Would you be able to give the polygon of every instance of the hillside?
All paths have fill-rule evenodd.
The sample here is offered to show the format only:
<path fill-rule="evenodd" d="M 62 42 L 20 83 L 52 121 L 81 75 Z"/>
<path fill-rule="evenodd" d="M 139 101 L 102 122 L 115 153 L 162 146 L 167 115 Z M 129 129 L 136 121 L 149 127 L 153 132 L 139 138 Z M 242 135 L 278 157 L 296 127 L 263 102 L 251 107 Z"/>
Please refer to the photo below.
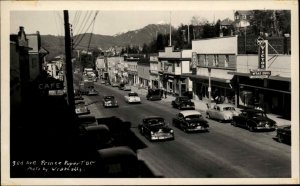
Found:
<path fill-rule="evenodd" d="M 143 28 L 113 36 L 94 34 L 92 34 L 92 40 L 91 38 L 90 48 L 98 48 L 107 49 L 114 46 L 124 47 L 130 45 L 142 46 L 144 43 L 149 44 L 152 40 L 156 39 L 156 34 L 162 33 L 163 34 L 168 33 L 169 29 L 169 25 L 165 24 L 160 24 L 158 25 L 154 24 L 150 24 Z M 60 36 L 42 35 L 42 46 L 47 49 L 51 53 L 47 57 L 47 59 L 51 59 L 56 56 L 64 52 L 65 48 L 64 47 L 64 37 Z M 73 40 L 75 44 L 75 49 L 86 49 L 88 45 L 90 38 L 91 32 L 83 36 L 82 34 L 74 36 Z M 80 43 L 77 46 L 76 43 Z"/>

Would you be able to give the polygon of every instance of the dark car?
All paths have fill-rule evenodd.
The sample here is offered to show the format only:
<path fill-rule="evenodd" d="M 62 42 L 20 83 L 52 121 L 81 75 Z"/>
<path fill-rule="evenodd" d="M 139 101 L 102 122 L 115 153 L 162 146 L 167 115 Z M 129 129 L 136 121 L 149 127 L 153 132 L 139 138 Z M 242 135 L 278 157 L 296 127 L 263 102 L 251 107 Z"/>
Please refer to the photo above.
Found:
<path fill-rule="evenodd" d="M 125 84 L 124 83 L 120 83 L 118 87 L 120 90 L 124 90 Z"/>
<path fill-rule="evenodd" d="M 106 108 L 107 107 L 118 107 L 118 103 L 115 97 L 113 96 L 106 96 L 104 97 L 102 102 L 104 107 Z"/>
<path fill-rule="evenodd" d="M 160 89 L 149 89 L 147 94 L 146 96 L 147 100 L 153 101 L 157 100 L 161 100 L 162 94 L 162 90 Z"/>
<path fill-rule="evenodd" d="M 172 121 L 173 125 L 181 129 L 185 132 L 200 131 L 208 131 L 209 127 L 209 125 L 207 121 L 205 120 L 200 112 L 192 110 L 186 110 L 188 111 L 183 111 L 179 112 L 176 116 Z"/>
<path fill-rule="evenodd" d="M 286 143 L 290 144 L 291 142 L 291 125 L 284 125 L 277 128 L 277 133 L 276 135 L 278 142 L 282 143 Z"/>
<path fill-rule="evenodd" d="M 234 126 L 239 126 L 245 128 L 246 128 L 252 132 L 258 130 L 275 130 L 276 126 L 276 122 L 268 117 L 265 112 L 261 110 L 252 109 L 248 109 L 246 110 L 242 110 L 240 114 L 237 116 L 233 116 L 231 124 Z"/>
<path fill-rule="evenodd" d="M 151 141 L 158 140 L 174 140 L 174 132 L 166 123 L 164 118 L 157 116 L 148 116 L 150 117 L 145 117 L 142 121 L 142 123 L 138 125 L 138 126 L 140 133 Z"/>
<path fill-rule="evenodd" d="M 182 109 L 189 109 L 194 110 L 195 108 L 194 102 L 193 102 L 186 96 L 179 96 L 175 98 L 176 99 L 171 102 L 173 108 L 177 108 L 181 110 Z"/>

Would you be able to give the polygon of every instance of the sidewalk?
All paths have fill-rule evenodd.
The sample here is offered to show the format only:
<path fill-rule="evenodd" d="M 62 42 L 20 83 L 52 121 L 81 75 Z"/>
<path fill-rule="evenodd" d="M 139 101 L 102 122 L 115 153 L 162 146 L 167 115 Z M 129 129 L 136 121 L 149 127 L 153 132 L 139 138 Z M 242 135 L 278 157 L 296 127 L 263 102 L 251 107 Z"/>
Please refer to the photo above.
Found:
<path fill-rule="evenodd" d="M 281 116 L 273 114 L 269 113 L 270 114 L 267 114 L 269 118 L 275 121 L 276 121 L 277 125 L 279 126 L 286 125 L 290 125 L 292 121 L 285 119 L 279 117 Z M 207 102 L 202 100 L 196 100 L 192 99 L 192 100 L 195 104 L 195 109 L 201 112 L 206 112 L 207 108 Z M 133 91 L 141 95 L 142 95 L 146 96 L 148 91 L 144 88 L 139 88 L 136 86 L 131 86 L 132 91 Z M 167 95 L 167 98 L 162 97 L 162 101 L 170 103 L 174 100 L 175 100 L 175 97 L 171 95 Z M 242 110 L 240 108 L 236 108 L 237 112 L 238 111 Z M 212 108 L 215 104 L 216 103 L 211 103 Z"/>

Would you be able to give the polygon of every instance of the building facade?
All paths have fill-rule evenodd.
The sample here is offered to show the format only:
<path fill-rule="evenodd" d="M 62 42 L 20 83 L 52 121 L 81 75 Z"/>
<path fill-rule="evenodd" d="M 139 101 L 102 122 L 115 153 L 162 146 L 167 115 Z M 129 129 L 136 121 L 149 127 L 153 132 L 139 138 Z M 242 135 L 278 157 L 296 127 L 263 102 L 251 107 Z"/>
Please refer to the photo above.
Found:
<path fill-rule="evenodd" d="M 146 88 L 147 87 L 152 87 L 152 85 L 150 79 L 150 59 L 148 58 L 141 58 L 137 63 L 137 69 L 139 82 L 139 86 L 142 87 Z"/>
<path fill-rule="evenodd" d="M 150 57 L 150 87 L 153 88 L 159 88 L 163 86 L 160 83 L 159 78 L 159 74 L 160 64 L 158 60 L 158 55 L 156 54 L 151 54 Z"/>
<path fill-rule="evenodd" d="M 167 48 L 166 46 L 164 51 L 160 51 L 158 55 L 158 59 L 161 67 L 159 71 L 161 84 L 164 89 L 171 94 L 178 95 L 182 95 L 186 92 L 188 91 L 187 81 L 188 81 L 186 76 L 183 76 L 183 73 L 188 73 L 190 70 L 191 51 L 187 50 L 186 51 L 174 50 L 174 46 L 168 46 Z"/>

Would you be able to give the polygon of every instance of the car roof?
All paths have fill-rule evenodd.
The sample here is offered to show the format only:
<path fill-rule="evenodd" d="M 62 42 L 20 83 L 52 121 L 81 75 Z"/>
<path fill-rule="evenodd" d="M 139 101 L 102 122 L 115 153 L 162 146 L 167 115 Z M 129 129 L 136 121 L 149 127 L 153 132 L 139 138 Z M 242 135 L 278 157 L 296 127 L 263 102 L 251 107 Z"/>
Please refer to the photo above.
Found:
<path fill-rule="evenodd" d="M 200 115 L 202 114 L 198 111 L 194 110 L 185 110 L 187 111 L 182 111 L 179 113 L 183 114 L 184 118 L 185 117 L 189 115 Z"/>

